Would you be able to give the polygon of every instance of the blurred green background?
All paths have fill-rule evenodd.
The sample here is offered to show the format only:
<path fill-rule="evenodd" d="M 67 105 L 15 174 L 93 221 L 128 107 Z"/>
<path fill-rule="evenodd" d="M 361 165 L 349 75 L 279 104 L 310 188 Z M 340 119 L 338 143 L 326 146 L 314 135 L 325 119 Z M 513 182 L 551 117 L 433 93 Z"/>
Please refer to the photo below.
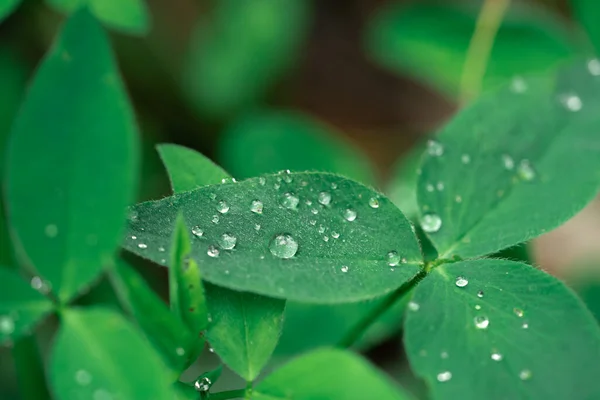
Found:
<path fill-rule="evenodd" d="M 412 184 L 422 142 L 479 92 L 510 82 L 516 85 L 521 74 L 550 74 L 557 66 L 575 58 L 592 56 L 600 46 L 600 0 L 441 0 L 437 1 L 361 0 L 138 0 L 90 1 L 91 7 L 110 32 L 114 50 L 137 115 L 143 142 L 143 166 L 139 201 L 169 195 L 169 183 L 154 146 L 159 143 L 175 143 L 199 150 L 239 179 L 284 169 L 332 171 L 384 190 L 410 218 L 416 213 Z M 13 118 L 38 62 L 48 49 L 67 12 L 85 1 L 79 0 L 0 0 L 0 157 L 5 158 L 3 151 Z M 534 263 L 567 280 L 580 291 L 594 313 L 600 317 L 600 249 L 600 206 L 596 201 L 564 227 L 538 240 L 529 248 Z M 407 369 L 396 338 L 370 350 L 369 356 L 389 370 Z M 0 399 L 18 398 L 10 349 L 0 349 Z M 11 265 L 11 249 L 4 223 L 0 219 L 0 265 Z M 108 286 L 102 284 L 81 301 L 114 302 Z M 145 276 L 164 294 L 164 270 L 144 269 Z M 277 354 L 283 356 L 303 349 L 285 334 Z M 356 308 L 336 313 L 335 326 L 351 325 Z M 51 321 L 41 329 L 40 342 L 44 348 L 53 330 Z M 302 319 L 288 319 L 293 329 L 311 331 Z M 336 339 L 339 332 L 324 330 L 322 343 Z M 215 367 L 216 357 L 207 353 L 205 368 Z M 333 317 L 324 309 L 313 314 L 325 321 Z M 300 316 L 302 305 L 291 305 Z"/>

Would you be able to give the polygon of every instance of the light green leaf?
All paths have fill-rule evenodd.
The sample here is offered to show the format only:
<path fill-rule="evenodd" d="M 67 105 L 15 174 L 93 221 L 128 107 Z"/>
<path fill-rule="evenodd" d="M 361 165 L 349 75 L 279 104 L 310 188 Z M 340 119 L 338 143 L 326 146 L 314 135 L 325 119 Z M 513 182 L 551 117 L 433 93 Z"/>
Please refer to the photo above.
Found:
<path fill-rule="evenodd" d="M 597 53 L 600 53 L 600 26 L 598 23 L 600 16 L 600 3 L 595 0 L 570 0 L 573 13 L 575 18 L 582 26 L 585 30 L 591 42 Z"/>
<path fill-rule="evenodd" d="M 434 269 L 416 289 L 413 298 L 414 306 L 409 309 L 405 322 L 405 343 L 410 362 L 415 372 L 426 380 L 434 399 L 523 399 L 527 398 L 560 399 L 600 399 L 600 382 L 598 378 L 598 355 L 600 351 L 600 329 L 581 301 L 556 278 L 524 264 L 503 260 L 488 259 L 445 264 Z"/>
<path fill-rule="evenodd" d="M 418 172 L 425 147 L 425 143 L 420 143 L 416 145 L 395 164 L 393 176 L 387 186 L 387 192 L 389 197 L 408 218 L 412 220 L 418 218 L 419 210 L 417 200 L 417 192 Z"/>
<path fill-rule="evenodd" d="M 206 289 L 208 294 L 211 322 L 209 326 L 208 339 L 212 348 L 231 369 L 248 381 L 254 381 L 269 360 L 278 341 L 283 323 L 283 313 L 286 301 L 273 299 L 249 293 L 231 291 L 214 285 L 209 285 Z"/>
<path fill-rule="evenodd" d="M 52 311 L 54 304 L 40 293 L 36 291 L 17 274 L 0 266 L 0 344 L 17 339 L 21 336 L 30 333 L 33 327 L 46 315 Z"/>
<path fill-rule="evenodd" d="M 24 263 L 31 264 L 41 275 L 52 283 L 53 289 L 64 303 L 68 301 L 99 275 L 104 265 L 111 262 L 123 230 L 126 207 L 132 200 L 136 190 L 137 154 L 137 133 L 132 112 L 116 68 L 106 36 L 99 25 L 85 10 L 77 13 L 66 23 L 53 48 L 40 67 L 14 124 L 9 145 L 7 203 L 11 225 L 14 231 L 19 255 Z"/>
<path fill-rule="evenodd" d="M 130 221 L 128 236 L 123 243 L 126 249 L 165 266 L 160 248 L 169 248 L 173 222 L 178 213 L 182 212 L 188 226 L 197 231 L 190 255 L 200 264 L 203 279 L 231 289 L 308 302 L 328 303 L 360 301 L 380 296 L 400 286 L 418 273 L 421 261 L 420 249 L 409 223 L 402 214 L 387 198 L 355 182 L 334 175 L 315 173 L 284 173 L 228 184 L 205 187 L 153 202 L 142 203 L 132 208 L 135 218 Z"/>
<path fill-rule="evenodd" d="M 124 262 L 118 262 L 116 266 L 110 270 L 110 279 L 116 293 L 124 309 L 131 314 L 155 347 L 160 353 L 165 361 L 174 372 L 181 373 L 194 361 L 197 355 L 196 342 L 197 335 L 191 333 L 181 320 L 171 313 L 166 305 L 135 270 Z"/>
<path fill-rule="evenodd" d="M 224 117 L 253 104 L 263 96 L 273 83 L 280 79 L 294 60 L 307 31 L 309 19 L 310 2 L 303 0 L 289 0 L 285 2 L 278 0 L 268 0 L 245 2 L 234 0 L 222 0 L 214 4 L 212 15 L 205 16 L 199 21 L 190 48 L 189 59 L 186 66 L 185 87 L 194 105 L 204 114 L 215 117 Z"/>
<path fill-rule="evenodd" d="M 161 144 L 156 147 L 164 164 L 167 169 L 173 191 L 176 193 L 195 189 L 202 186 L 213 184 L 219 184 L 225 179 L 229 178 L 229 174 L 209 159 L 194 150 L 182 146 L 171 144 Z"/>
<path fill-rule="evenodd" d="M 11 14 L 14 12 L 21 2 L 21 0 L 0 0 L 0 22 L 1 22 Z"/>
<path fill-rule="evenodd" d="M 277 110 L 266 110 L 247 114 L 236 120 L 223 134 L 219 148 L 219 159 L 232 174 L 240 178 L 247 178 L 288 169 L 295 171 L 317 171 L 337 173 L 367 184 L 373 184 L 375 180 L 374 171 L 368 160 L 361 152 L 323 123 L 296 112 Z"/>
<path fill-rule="evenodd" d="M 62 12 L 69 14 L 85 6 L 101 21 L 111 28 L 133 35 L 143 35 L 149 31 L 151 23 L 145 0 L 46 0 L 49 5 Z"/>
<path fill-rule="evenodd" d="M 366 44 L 368 51 L 376 61 L 392 70 L 412 75 L 453 96 L 458 94 L 466 56 L 482 2 L 476 1 L 465 3 L 432 1 L 415 3 L 409 6 L 392 3 L 380 11 L 373 19 L 367 31 Z M 502 21 L 494 41 L 483 82 L 484 89 L 489 89 L 517 75 L 551 71 L 567 60 L 572 58 L 579 51 L 565 24 L 543 9 L 532 5 L 517 4 L 513 2 L 507 14 Z"/>
<path fill-rule="evenodd" d="M 175 390 L 172 386 L 172 380 L 168 371 L 149 343 L 118 313 L 106 309 L 92 308 L 84 310 L 65 310 L 62 315 L 61 326 L 57 335 L 51 357 L 49 377 L 54 395 L 57 400 L 89 399 L 170 400 L 175 399 Z"/>
<path fill-rule="evenodd" d="M 359 356 L 343 350 L 321 349 L 297 358 L 273 372 L 257 385 L 252 394 L 252 400 L 274 400 L 279 399 L 312 400 L 320 399 L 327 400 L 363 400 L 367 399 L 388 400 L 401 400 L 410 398 L 381 373 Z"/>
<path fill-rule="evenodd" d="M 418 199 L 421 210 L 421 224 L 443 259 L 454 256 L 473 257 L 493 253 L 504 248 L 526 241 L 559 226 L 583 208 L 596 194 L 600 185 L 600 137 L 597 133 L 600 123 L 597 111 L 600 104 L 600 72 L 594 69 L 595 62 L 586 63 L 578 62 L 561 71 L 555 78 L 553 89 L 542 79 L 518 79 L 506 88 L 482 97 L 452 120 L 429 145 L 418 185 Z"/>

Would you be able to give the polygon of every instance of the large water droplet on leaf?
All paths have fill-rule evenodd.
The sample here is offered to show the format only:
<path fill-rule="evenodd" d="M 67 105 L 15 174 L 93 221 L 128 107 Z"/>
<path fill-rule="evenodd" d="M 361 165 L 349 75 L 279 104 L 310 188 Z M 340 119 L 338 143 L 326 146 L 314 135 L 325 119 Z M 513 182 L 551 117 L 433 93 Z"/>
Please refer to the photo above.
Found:
<path fill-rule="evenodd" d="M 396 266 L 400 263 L 401 259 L 400 255 L 395 251 L 391 251 L 387 253 L 387 261 L 389 266 Z"/>
<path fill-rule="evenodd" d="M 351 209 L 346 209 L 343 214 L 344 219 L 350 222 L 355 221 L 357 217 L 357 213 L 355 210 Z"/>
<path fill-rule="evenodd" d="M 532 375 L 532 372 L 526 368 L 519 373 L 519 378 L 522 380 L 527 380 L 531 379 Z"/>
<path fill-rule="evenodd" d="M 467 286 L 468 284 L 468 280 L 465 278 L 461 276 L 458 276 L 456 279 L 455 283 L 457 287 L 461 287 L 462 288 Z"/>
<path fill-rule="evenodd" d="M 198 237 L 202 237 L 204 233 L 204 231 L 199 227 L 201 226 L 194 226 L 191 231 L 194 236 Z"/>
<path fill-rule="evenodd" d="M 506 170 L 510 170 L 514 169 L 514 162 L 513 158 L 509 155 L 508 154 L 504 154 L 503 156 L 502 154 L 502 161 L 503 165 Z"/>
<path fill-rule="evenodd" d="M 229 250 L 233 249 L 236 245 L 237 241 L 237 238 L 233 235 L 229 233 L 225 233 L 220 237 L 219 241 L 219 245 L 222 249 Z"/>
<path fill-rule="evenodd" d="M 289 234 L 279 234 L 272 239 L 269 248 L 270 252 L 276 257 L 284 259 L 288 259 L 294 256 L 298 249 L 298 244 L 296 240 Z"/>
<path fill-rule="evenodd" d="M 491 354 L 491 359 L 495 361 L 501 361 L 503 357 L 502 354 L 498 353 L 499 352 L 495 352 Z"/>
<path fill-rule="evenodd" d="M 219 201 L 217 205 L 217 211 L 223 214 L 224 214 L 228 212 L 230 208 L 228 204 L 224 201 Z"/>
<path fill-rule="evenodd" d="M 320 192 L 318 196 L 318 202 L 323 205 L 326 206 L 330 204 L 331 200 L 331 194 L 327 192 Z"/>
<path fill-rule="evenodd" d="M 207 251 L 207 255 L 214 258 L 218 257 L 220 253 L 219 249 L 218 249 L 214 246 L 212 245 L 208 247 Z"/>
<path fill-rule="evenodd" d="M 370 207 L 375 209 L 379 207 L 379 200 L 376 198 L 373 197 L 369 199 L 369 205 Z"/>
<path fill-rule="evenodd" d="M 299 198 L 293 194 L 291 193 L 285 193 L 282 202 L 282 204 L 285 208 L 295 210 L 297 207 L 299 203 Z"/>
<path fill-rule="evenodd" d="M 251 204 L 251 211 L 254 213 L 258 214 L 262 214 L 263 210 L 263 204 L 261 201 L 257 200 L 253 200 Z"/>
<path fill-rule="evenodd" d="M 433 213 L 429 213 L 422 216 L 421 225 L 423 230 L 428 233 L 433 233 L 438 232 L 442 225 L 442 221 L 438 214 Z"/>
<path fill-rule="evenodd" d="M 567 109 L 568 110 L 574 112 L 580 111 L 582 109 L 583 105 L 582 101 L 580 97 L 574 94 L 568 94 L 560 96 L 560 101 Z"/>

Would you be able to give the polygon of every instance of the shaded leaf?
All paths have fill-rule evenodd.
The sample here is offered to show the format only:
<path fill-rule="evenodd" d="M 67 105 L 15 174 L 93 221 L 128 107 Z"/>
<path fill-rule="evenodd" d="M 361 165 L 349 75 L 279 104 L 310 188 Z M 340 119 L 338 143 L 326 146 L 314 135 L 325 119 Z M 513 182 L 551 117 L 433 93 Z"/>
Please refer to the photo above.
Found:
<path fill-rule="evenodd" d="M 600 27 L 597 22 L 600 17 L 600 3 L 594 0 L 570 0 L 570 1 L 575 19 L 580 23 L 585 30 L 597 54 L 600 53 Z"/>
<path fill-rule="evenodd" d="M 11 14 L 14 12 L 21 2 L 21 0 L 2 0 L 0 3 L 0 22 L 1 22 Z"/>
<path fill-rule="evenodd" d="M 394 173 L 387 186 L 387 193 L 389 197 L 407 217 L 412 220 L 417 219 L 419 212 L 417 200 L 417 192 L 418 172 L 425 147 L 425 143 L 420 143 L 410 148 L 412 149 L 397 162 L 394 168 Z"/>

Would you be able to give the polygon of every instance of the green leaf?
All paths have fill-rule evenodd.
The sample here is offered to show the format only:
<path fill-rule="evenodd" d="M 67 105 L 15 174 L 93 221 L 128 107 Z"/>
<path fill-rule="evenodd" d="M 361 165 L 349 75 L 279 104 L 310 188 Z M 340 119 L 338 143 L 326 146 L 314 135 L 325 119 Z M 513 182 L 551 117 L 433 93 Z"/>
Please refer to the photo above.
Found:
<path fill-rule="evenodd" d="M 387 198 L 355 182 L 334 175 L 314 173 L 284 173 L 228 184 L 209 186 L 175 195 L 158 201 L 142 203 L 132 208 L 135 218 L 131 219 L 124 248 L 164 266 L 162 248 L 169 248 L 173 222 L 179 212 L 183 213 L 187 225 L 197 232 L 193 241 L 191 255 L 200 265 L 203 279 L 228 288 L 301 301 L 327 303 L 361 301 L 393 291 L 419 272 L 421 260 L 419 246 L 408 222 L 402 214 Z"/>
<path fill-rule="evenodd" d="M 190 237 L 185 224 L 180 214 L 177 218 L 171 253 L 171 268 L 169 268 L 169 291 L 171 308 L 173 312 L 187 327 L 190 331 L 197 335 L 207 328 L 208 322 L 208 314 L 205 296 L 199 268 L 196 262 L 189 256 L 191 251 Z"/>
<path fill-rule="evenodd" d="M 211 346 L 215 351 L 228 366 L 247 381 L 254 381 L 269 360 L 278 341 L 283 323 L 283 313 L 285 306 L 285 301 L 268 298 L 250 293 L 238 292 L 224 289 L 214 285 L 207 285 L 206 289 L 208 296 L 211 322 L 209 326 L 208 337 Z"/>
<path fill-rule="evenodd" d="M 99 25 L 87 12 L 83 11 L 72 16 L 64 27 L 55 45 L 40 67 L 14 124 L 9 145 L 7 204 L 20 258 L 27 264 L 31 264 L 43 277 L 50 281 L 59 298 L 64 302 L 68 301 L 99 275 L 104 265 L 111 262 L 123 231 L 126 207 L 131 201 L 136 191 L 137 149 L 137 133 L 132 112 L 116 68 L 106 36 Z"/>
<path fill-rule="evenodd" d="M 149 14 L 144 0 L 46 0 L 49 5 L 62 12 L 69 14 L 85 6 L 101 21 L 113 29 L 126 33 L 134 35 L 143 35 L 149 31 L 151 23 Z"/>
<path fill-rule="evenodd" d="M 0 344 L 10 341 L 13 341 L 23 335 L 30 333 L 32 328 L 46 315 L 52 311 L 53 305 L 49 300 L 40 293 L 36 291 L 17 274 L 4 268 L 0 267 Z"/>
<path fill-rule="evenodd" d="M 100 308 L 91 308 L 84 310 L 66 310 L 62 315 L 61 326 L 57 335 L 51 357 L 49 377 L 54 395 L 57 400 L 65 399 L 109 399 L 146 400 L 150 399 L 163 400 L 174 400 L 175 392 L 168 371 L 149 343 L 118 313 Z"/>
<path fill-rule="evenodd" d="M 303 0 L 289 0 L 285 2 L 278 0 L 265 0 L 257 2 L 240 2 L 236 0 L 222 0 L 214 4 L 212 15 L 205 16 L 199 21 L 190 48 L 189 59 L 186 66 L 185 87 L 194 105 L 204 114 L 218 118 L 226 116 L 257 102 L 276 81 L 280 79 L 293 62 L 308 29 L 310 2 Z"/>
<path fill-rule="evenodd" d="M 359 149 L 354 147 L 324 124 L 299 113 L 288 111 L 266 110 L 247 114 L 236 120 L 223 134 L 219 147 L 219 160 L 236 177 L 247 178 L 288 169 L 295 171 L 317 171 L 337 173 L 367 184 L 375 183 L 373 167 Z"/>
<path fill-rule="evenodd" d="M 458 94 L 464 63 L 481 5 L 480 1 L 463 4 L 430 1 L 415 3 L 409 6 L 393 3 L 383 8 L 373 19 L 367 31 L 366 46 L 373 59 L 392 70 L 412 75 L 453 96 Z M 512 3 L 509 11 L 502 21 L 494 41 L 483 82 L 484 89 L 489 89 L 516 75 L 553 70 L 566 60 L 573 58 L 578 49 L 565 24 L 540 7 Z"/>
<path fill-rule="evenodd" d="M 405 343 L 410 362 L 414 371 L 426 380 L 434 399 L 490 399 L 501 398 L 586 399 L 599 398 L 598 359 L 600 352 L 600 329 L 580 300 L 556 278 L 524 264 L 503 260 L 488 259 L 445 264 L 434 269 L 416 289 L 405 322 Z"/>
<path fill-rule="evenodd" d="M 202 186 L 213 184 L 219 184 L 225 179 L 229 179 L 229 174 L 220 167 L 201 154 L 191 149 L 182 146 L 171 144 L 161 144 L 156 147 L 164 164 L 167 169 L 173 191 L 176 193 L 195 189 Z"/>
<path fill-rule="evenodd" d="M 493 253 L 504 248 L 526 241 L 559 226 L 583 208 L 596 194 L 600 185 L 600 137 L 597 133 L 600 122 L 597 111 L 600 104 L 600 72 L 593 68 L 599 63 L 595 60 L 587 64 L 578 62 L 562 70 L 554 79 L 554 87 L 550 88 L 545 79 L 517 79 L 508 87 L 480 98 L 477 102 L 463 111 L 443 129 L 436 140 L 429 143 L 418 186 L 418 199 L 421 210 L 421 224 L 440 254 L 441 259 L 455 256 L 472 257 Z"/>
<path fill-rule="evenodd" d="M 20 4 L 22 0 L 0 0 L 0 22 L 1 22 L 13 13 Z"/>
<path fill-rule="evenodd" d="M 131 267 L 124 262 L 118 262 L 110 272 L 110 279 L 116 293 L 124 309 L 133 316 L 136 321 L 169 366 L 175 373 L 181 373 L 194 361 L 198 353 L 195 344 L 197 335 L 193 335 L 183 322 L 170 312 L 167 306 L 149 286 L 141 276 Z"/>
<path fill-rule="evenodd" d="M 392 177 L 387 187 L 387 192 L 389 197 L 407 217 L 412 220 L 417 219 L 419 212 L 417 200 L 417 192 L 418 172 L 425 147 L 425 143 L 420 143 L 416 145 L 396 163 Z"/>
<path fill-rule="evenodd" d="M 51 398 L 47 387 L 44 366 L 44 361 L 41 356 L 39 346 L 35 335 L 21 337 L 15 342 L 11 352 L 14 362 L 18 383 L 20 398 L 23 400 L 30 400 L 47 399 Z"/>
<path fill-rule="evenodd" d="M 570 0 L 573 13 L 575 18 L 582 26 L 585 30 L 591 42 L 597 53 L 600 53 L 600 27 L 597 22 L 600 17 L 600 4 L 594 0 Z"/>
<path fill-rule="evenodd" d="M 295 359 L 287 364 L 276 370 L 256 386 L 252 394 L 252 400 L 268 400 L 283 399 L 306 400 L 324 399 L 351 400 L 375 399 L 380 400 L 395 400 L 410 399 L 408 395 L 404 393 L 380 372 L 359 356 L 343 350 L 327 349 L 321 349 Z"/>

